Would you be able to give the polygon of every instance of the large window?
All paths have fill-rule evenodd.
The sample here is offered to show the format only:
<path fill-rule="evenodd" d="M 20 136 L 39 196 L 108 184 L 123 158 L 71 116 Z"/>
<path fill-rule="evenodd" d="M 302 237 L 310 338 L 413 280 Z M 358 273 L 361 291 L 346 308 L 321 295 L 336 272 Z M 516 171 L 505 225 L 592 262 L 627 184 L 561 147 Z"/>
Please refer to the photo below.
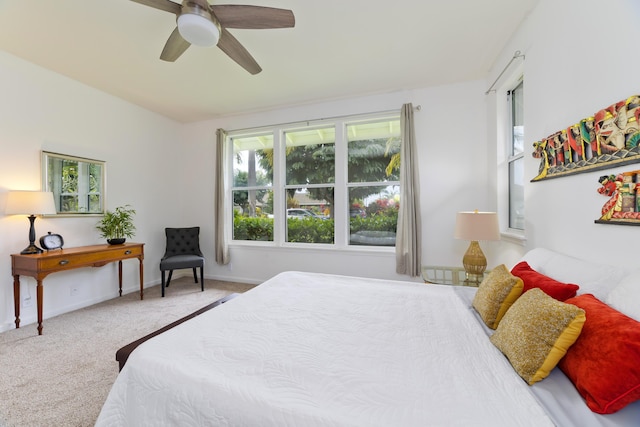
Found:
<path fill-rule="evenodd" d="M 351 117 L 285 126 L 279 126 L 252 133 L 238 131 L 229 133 L 229 143 L 233 146 L 228 164 L 232 165 L 233 175 L 229 198 L 233 203 L 233 241 L 265 241 L 274 244 L 312 244 L 346 246 L 395 246 L 399 194 L 400 136 L 399 114 L 386 114 L 377 116 Z"/>
<path fill-rule="evenodd" d="M 509 228 L 517 230 L 524 230 L 525 207 L 524 204 L 524 132 L 523 81 L 521 80 L 513 89 L 509 91 L 510 117 L 510 139 L 508 160 L 509 204 Z"/>

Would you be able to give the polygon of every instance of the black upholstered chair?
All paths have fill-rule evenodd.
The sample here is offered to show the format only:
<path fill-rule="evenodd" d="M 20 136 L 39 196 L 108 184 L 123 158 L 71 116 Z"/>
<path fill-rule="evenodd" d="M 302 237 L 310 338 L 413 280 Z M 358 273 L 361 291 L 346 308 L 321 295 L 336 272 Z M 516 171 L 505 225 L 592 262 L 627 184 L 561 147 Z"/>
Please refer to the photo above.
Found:
<path fill-rule="evenodd" d="M 165 228 L 166 240 L 166 251 L 160 263 L 162 290 L 162 297 L 165 297 L 165 287 L 169 286 L 172 276 L 173 270 L 192 268 L 195 283 L 198 283 L 196 268 L 200 267 L 200 276 L 201 290 L 204 291 L 203 271 L 205 259 L 200 249 L 199 242 L 199 227 L 190 227 L 188 228 Z M 165 272 L 169 270 L 169 275 L 165 286 Z"/>

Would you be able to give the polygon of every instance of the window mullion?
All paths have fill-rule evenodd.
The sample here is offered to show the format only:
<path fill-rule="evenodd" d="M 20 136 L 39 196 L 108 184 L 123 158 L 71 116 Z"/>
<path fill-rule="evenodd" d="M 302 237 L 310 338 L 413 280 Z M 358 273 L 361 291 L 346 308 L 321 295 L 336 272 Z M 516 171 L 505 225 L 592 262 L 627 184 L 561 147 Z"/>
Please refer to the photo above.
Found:
<path fill-rule="evenodd" d="M 336 202 L 334 207 L 335 233 L 335 244 L 342 246 L 346 246 L 348 242 L 349 231 L 348 212 L 349 207 L 347 185 L 347 172 L 348 166 L 347 162 L 348 156 L 348 149 L 346 131 L 346 124 L 342 121 L 335 122 L 335 184 L 336 182 L 334 197 Z"/>
<path fill-rule="evenodd" d="M 276 245 L 282 245 L 285 240 L 286 217 L 285 213 L 286 209 L 286 198 L 284 189 L 285 179 L 285 152 L 284 147 L 285 143 L 282 128 L 275 128 L 273 132 L 274 144 L 274 148 L 273 158 L 274 164 L 273 168 L 274 208 L 273 216 L 274 220 L 274 234 L 273 238 Z"/>

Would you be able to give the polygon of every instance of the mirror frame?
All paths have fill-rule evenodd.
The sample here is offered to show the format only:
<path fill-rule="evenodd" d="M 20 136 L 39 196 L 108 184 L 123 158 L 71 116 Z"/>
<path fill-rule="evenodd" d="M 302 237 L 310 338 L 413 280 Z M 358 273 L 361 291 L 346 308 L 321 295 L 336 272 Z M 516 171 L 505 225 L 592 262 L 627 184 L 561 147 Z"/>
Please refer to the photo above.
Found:
<path fill-rule="evenodd" d="M 54 193 L 54 199 L 57 213 L 54 215 L 61 216 L 100 216 L 105 213 L 106 203 L 106 161 L 91 159 L 87 158 L 56 153 L 42 150 L 41 155 L 41 175 L 43 191 L 49 191 Z M 99 209 L 90 212 L 80 210 L 70 211 L 60 211 L 61 207 L 61 194 L 60 189 L 53 188 L 52 183 L 57 179 L 61 181 L 62 176 L 54 176 L 57 172 L 50 165 L 50 160 L 70 161 L 74 161 L 80 164 L 95 165 L 100 165 L 101 173 L 98 179 L 101 190 L 99 194 Z M 87 198 L 90 194 L 86 194 Z"/>

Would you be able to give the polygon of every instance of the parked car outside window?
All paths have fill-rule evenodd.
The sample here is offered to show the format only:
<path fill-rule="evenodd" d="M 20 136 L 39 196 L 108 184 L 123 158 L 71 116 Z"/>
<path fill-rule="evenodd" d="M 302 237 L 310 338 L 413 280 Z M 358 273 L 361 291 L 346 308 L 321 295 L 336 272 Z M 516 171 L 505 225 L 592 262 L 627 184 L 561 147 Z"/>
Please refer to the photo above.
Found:
<path fill-rule="evenodd" d="M 362 218 L 366 217 L 366 212 L 364 209 L 360 208 L 351 208 L 350 211 L 350 217 L 354 218 L 357 217 L 362 217 Z"/>
<path fill-rule="evenodd" d="M 290 218 L 324 218 L 320 216 L 307 209 L 293 208 L 289 209 L 287 209 L 287 217 Z"/>

